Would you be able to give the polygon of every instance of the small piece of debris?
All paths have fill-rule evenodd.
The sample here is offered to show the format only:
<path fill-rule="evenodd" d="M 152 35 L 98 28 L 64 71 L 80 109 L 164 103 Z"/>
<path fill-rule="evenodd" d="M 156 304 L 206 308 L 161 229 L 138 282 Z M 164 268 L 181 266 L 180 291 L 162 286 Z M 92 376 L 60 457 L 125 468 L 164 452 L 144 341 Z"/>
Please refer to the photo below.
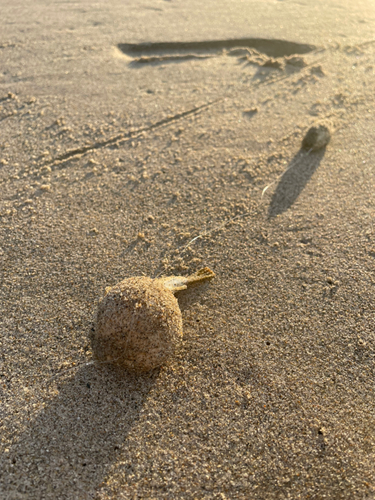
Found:
<path fill-rule="evenodd" d="M 244 111 L 245 116 L 247 116 L 249 118 L 253 117 L 254 115 L 258 113 L 258 109 L 255 107 Z"/>
<path fill-rule="evenodd" d="M 331 136 L 329 129 L 323 125 L 314 126 L 309 129 L 304 138 L 302 142 L 302 148 L 307 149 L 318 150 L 324 148 L 330 142 Z"/>

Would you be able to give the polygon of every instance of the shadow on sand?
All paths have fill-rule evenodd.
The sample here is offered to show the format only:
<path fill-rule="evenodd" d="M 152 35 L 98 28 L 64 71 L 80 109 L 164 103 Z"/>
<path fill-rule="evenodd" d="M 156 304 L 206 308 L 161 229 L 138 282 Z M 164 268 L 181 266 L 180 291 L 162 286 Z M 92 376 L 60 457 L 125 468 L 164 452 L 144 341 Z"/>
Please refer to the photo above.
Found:
<path fill-rule="evenodd" d="M 157 372 L 143 376 L 138 376 L 106 367 L 99 368 L 93 365 L 80 368 L 73 378 L 62 382 L 57 379 L 58 394 L 41 412 L 24 433 L 19 435 L 16 443 L 0 457 L 0 469 L 8 476 L 7 483 L 12 485 L 5 492 L 5 498 L 49 498 L 53 499 L 94 498 L 96 490 L 105 477 L 109 467 L 118 459 L 130 431 L 137 421 L 148 394 L 158 376 Z"/>
<path fill-rule="evenodd" d="M 7 499 L 69 499 L 78 498 L 83 500 L 96 498 L 96 492 L 108 474 L 110 467 L 123 456 L 129 434 L 137 423 L 150 391 L 158 379 L 160 369 L 144 375 L 137 375 L 108 366 L 87 365 L 54 379 L 50 385 L 59 391 L 54 397 L 28 426 L 26 430 L 18 435 L 15 443 L 0 456 L 0 495 Z M 198 301 L 204 300 L 202 295 L 210 284 L 206 283 L 194 287 L 194 294 L 188 290 L 177 293 L 181 309 L 186 311 Z M 2 490 L 2 475 L 8 485 Z"/>
<path fill-rule="evenodd" d="M 270 203 L 268 211 L 268 217 L 271 218 L 281 214 L 290 208 L 294 203 L 320 164 L 325 154 L 325 147 L 316 152 L 312 152 L 307 157 L 306 151 L 301 148 L 289 164 L 288 168 L 281 177 Z"/>

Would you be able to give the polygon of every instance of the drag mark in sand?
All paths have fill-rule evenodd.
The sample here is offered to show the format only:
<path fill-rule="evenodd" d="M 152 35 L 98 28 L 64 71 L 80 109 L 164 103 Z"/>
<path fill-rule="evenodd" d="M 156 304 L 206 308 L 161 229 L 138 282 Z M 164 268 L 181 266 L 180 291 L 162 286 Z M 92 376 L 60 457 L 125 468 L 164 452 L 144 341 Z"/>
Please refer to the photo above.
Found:
<path fill-rule="evenodd" d="M 208 103 L 162 119 L 146 127 L 142 127 L 128 132 L 124 132 L 117 135 L 106 140 L 97 142 L 96 143 L 71 150 L 43 164 L 43 166 L 48 166 L 60 164 L 75 157 L 81 156 L 88 152 L 106 147 L 115 144 L 119 144 L 125 141 L 128 141 L 138 137 L 141 133 L 150 131 L 163 126 L 168 125 L 188 116 L 197 114 L 222 100 L 223 99 L 217 99 Z"/>

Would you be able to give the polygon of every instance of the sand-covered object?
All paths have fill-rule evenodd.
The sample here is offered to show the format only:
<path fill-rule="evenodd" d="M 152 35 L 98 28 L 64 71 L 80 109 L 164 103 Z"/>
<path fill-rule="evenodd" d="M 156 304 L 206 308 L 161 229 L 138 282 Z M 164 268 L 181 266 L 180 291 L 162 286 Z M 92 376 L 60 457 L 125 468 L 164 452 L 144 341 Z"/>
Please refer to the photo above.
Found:
<path fill-rule="evenodd" d="M 126 279 L 109 289 L 99 304 L 94 332 L 92 338 L 92 344 L 95 357 L 98 361 L 111 363 L 136 372 L 145 372 L 163 365 L 174 352 L 182 338 L 182 317 L 178 302 L 174 295 L 177 291 L 186 289 L 188 284 L 214 277 L 214 273 L 207 267 L 188 277 L 174 276 L 165 278 L 153 279 L 146 277 L 135 277 Z"/>

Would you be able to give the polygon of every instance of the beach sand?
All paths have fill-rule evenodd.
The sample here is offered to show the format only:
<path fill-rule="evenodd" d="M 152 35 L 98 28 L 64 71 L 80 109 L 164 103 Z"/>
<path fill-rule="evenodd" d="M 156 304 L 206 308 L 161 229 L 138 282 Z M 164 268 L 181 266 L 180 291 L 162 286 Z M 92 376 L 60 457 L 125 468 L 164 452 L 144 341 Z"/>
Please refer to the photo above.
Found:
<path fill-rule="evenodd" d="M 375 7 L 372 2 L 214 1 L 161 1 L 65 2 L 5 0 L 0 11 L 0 256 L 2 283 L 0 289 L 0 497 L 6 499 L 309 499 L 375 499 L 374 309 L 375 289 L 375 102 Z M 131 276 L 187 275 L 206 265 L 217 274 L 212 281 L 177 294 L 182 313 L 184 336 L 181 348 L 165 367 L 141 376 L 93 363 L 89 335 L 104 288 Z M 316 151 L 300 148 L 310 126 L 325 125 L 332 135 L 329 145 Z"/>

